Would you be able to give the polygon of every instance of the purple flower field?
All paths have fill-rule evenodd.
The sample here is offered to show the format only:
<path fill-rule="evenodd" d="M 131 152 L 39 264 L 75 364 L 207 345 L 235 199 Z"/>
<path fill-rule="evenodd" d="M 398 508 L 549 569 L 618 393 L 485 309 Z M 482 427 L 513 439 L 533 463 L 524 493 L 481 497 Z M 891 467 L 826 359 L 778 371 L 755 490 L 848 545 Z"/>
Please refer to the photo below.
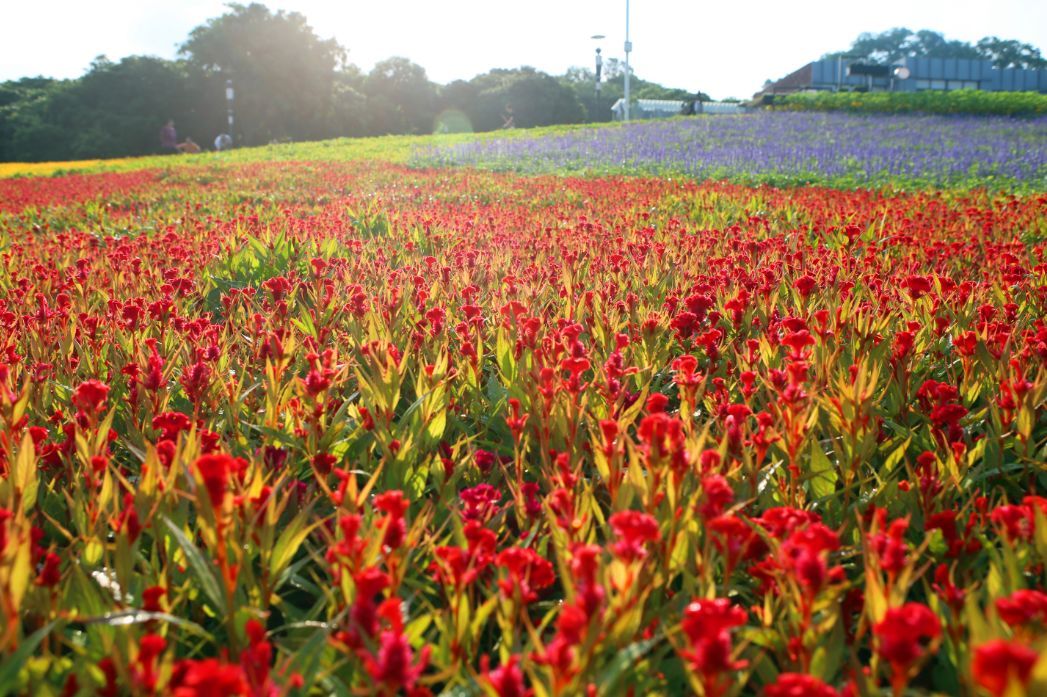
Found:
<path fill-rule="evenodd" d="M 517 135 L 419 151 L 414 158 L 416 165 L 465 165 L 530 172 L 634 173 L 777 183 L 818 183 L 839 186 L 925 186 L 954 185 L 976 187 L 1008 186 L 1036 190 L 1047 188 L 1047 118 L 1023 120 L 1008 118 L 767 112 L 734 116 L 713 116 L 642 122 L 621 126 L 560 130 L 534 137 Z"/>

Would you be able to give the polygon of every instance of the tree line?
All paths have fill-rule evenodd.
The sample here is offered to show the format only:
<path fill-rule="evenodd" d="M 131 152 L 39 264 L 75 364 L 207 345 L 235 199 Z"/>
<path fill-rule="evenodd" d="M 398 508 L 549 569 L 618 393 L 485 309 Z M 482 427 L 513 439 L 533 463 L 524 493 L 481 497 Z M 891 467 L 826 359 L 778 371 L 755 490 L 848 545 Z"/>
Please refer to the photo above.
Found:
<path fill-rule="evenodd" d="M 1047 68 L 1047 63 L 1036 46 L 1016 40 L 987 36 L 974 43 L 948 39 L 941 33 L 927 29 L 915 31 L 899 26 L 880 33 L 861 33 L 848 50 L 826 54 L 823 58 L 835 58 L 840 57 L 882 64 L 891 64 L 908 57 L 951 58 L 991 61 L 995 68 L 1011 68 L 1040 69 Z"/>
<path fill-rule="evenodd" d="M 366 72 L 348 62 L 346 50 L 333 39 L 320 39 L 301 13 L 270 10 L 262 4 L 230 4 L 226 13 L 191 30 L 175 61 L 146 56 L 130 56 L 115 63 L 100 55 L 81 78 L 63 80 L 35 77 L 0 83 L 0 161 L 37 161 L 129 156 L 159 152 L 159 128 L 171 117 L 181 138 L 189 136 L 205 146 L 226 128 L 226 80 L 234 87 L 234 138 L 237 146 L 348 136 L 494 130 L 509 123 L 518 127 L 610 120 L 612 104 L 623 94 L 624 66 L 614 58 L 605 62 L 600 98 L 596 97 L 593 71 L 575 67 L 556 77 L 530 67 L 495 69 L 471 79 L 438 86 L 428 78 L 424 68 L 403 57 L 388 57 Z M 695 94 L 632 77 L 632 93 L 636 98 L 689 99 Z"/>

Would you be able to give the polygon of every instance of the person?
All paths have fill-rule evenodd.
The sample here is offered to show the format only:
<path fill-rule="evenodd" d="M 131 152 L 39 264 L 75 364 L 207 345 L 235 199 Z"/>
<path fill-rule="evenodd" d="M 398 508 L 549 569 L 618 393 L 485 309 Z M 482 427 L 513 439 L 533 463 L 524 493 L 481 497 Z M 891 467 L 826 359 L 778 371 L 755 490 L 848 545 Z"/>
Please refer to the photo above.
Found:
<path fill-rule="evenodd" d="M 220 151 L 226 150 L 232 147 L 232 137 L 226 133 L 221 133 L 214 139 L 214 144 L 215 150 Z"/>
<path fill-rule="evenodd" d="M 196 154 L 201 152 L 200 146 L 194 142 L 191 138 L 187 137 L 185 142 L 177 145 L 177 149 L 184 154 Z"/>
<path fill-rule="evenodd" d="M 502 129 L 511 129 L 515 127 L 513 109 L 511 104 L 506 104 L 505 111 L 503 114 L 503 122 Z"/>
<path fill-rule="evenodd" d="M 160 132 L 161 149 L 166 153 L 172 153 L 180 151 L 173 119 L 168 119 Z"/>

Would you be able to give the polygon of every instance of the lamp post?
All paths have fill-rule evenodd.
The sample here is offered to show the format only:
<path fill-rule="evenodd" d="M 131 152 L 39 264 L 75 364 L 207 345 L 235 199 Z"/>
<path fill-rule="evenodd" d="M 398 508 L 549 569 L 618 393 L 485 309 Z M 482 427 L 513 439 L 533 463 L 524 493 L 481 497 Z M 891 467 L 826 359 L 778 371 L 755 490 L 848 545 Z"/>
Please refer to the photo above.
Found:
<path fill-rule="evenodd" d="M 233 137 L 234 115 L 234 93 L 233 84 L 231 79 L 226 80 L 225 92 L 227 103 L 228 134 L 231 140 Z"/>
<path fill-rule="evenodd" d="M 632 44 L 629 38 L 629 0 L 626 0 L 626 25 L 624 49 L 625 53 L 624 97 L 624 122 L 630 121 L 630 80 L 629 57 L 632 48 Z"/>
<path fill-rule="evenodd" d="M 598 45 L 595 51 L 595 95 L 597 100 L 599 100 L 601 88 L 602 70 L 603 61 L 601 48 Z M 597 41 L 604 39 L 605 35 L 597 34 L 590 38 Z"/>

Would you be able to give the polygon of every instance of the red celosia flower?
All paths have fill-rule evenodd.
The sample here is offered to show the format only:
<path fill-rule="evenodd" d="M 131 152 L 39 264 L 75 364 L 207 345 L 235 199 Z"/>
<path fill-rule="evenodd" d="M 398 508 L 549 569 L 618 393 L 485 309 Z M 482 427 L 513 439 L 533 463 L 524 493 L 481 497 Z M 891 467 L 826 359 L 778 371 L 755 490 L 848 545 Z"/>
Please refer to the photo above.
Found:
<path fill-rule="evenodd" d="M 794 286 L 799 292 L 801 296 L 805 298 L 809 296 L 816 285 L 815 279 L 809 275 L 804 275 L 794 281 Z"/>
<path fill-rule="evenodd" d="M 241 666 L 224 663 L 216 659 L 195 660 L 189 659 L 179 661 L 175 666 L 168 688 L 173 697 L 229 697 L 250 695 L 249 687 Z"/>
<path fill-rule="evenodd" d="M 840 544 L 838 535 L 821 523 L 813 523 L 802 528 L 793 530 L 782 544 L 778 553 L 782 567 L 789 573 L 810 593 L 817 593 L 831 580 L 835 579 L 836 570 L 829 567 L 828 559 L 829 553 L 838 549 Z"/>
<path fill-rule="evenodd" d="M 211 504 L 216 510 L 222 508 L 232 475 L 242 468 L 242 461 L 225 454 L 203 455 L 196 460 L 195 467 L 203 480 Z"/>
<path fill-rule="evenodd" d="M 163 637 L 153 634 L 147 634 L 139 641 L 139 650 L 135 672 L 135 679 L 148 694 L 155 691 L 159 677 L 156 670 L 156 660 L 165 650 L 167 643 Z"/>
<path fill-rule="evenodd" d="M 640 560 L 646 557 L 647 552 L 645 544 L 659 539 L 659 528 L 657 520 L 650 515 L 639 511 L 622 511 L 611 515 L 609 522 L 618 540 L 610 546 L 615 555 L 627 563 Z"/>
<path fill-rule="evenodd" d="M 82 383 L 75 389 L 72 399 L 73 404 L 77 409 L 86 414 L 95 414 L 103 410 L 110 390 L 109 386 L 99 380 L 91 379 Z"/>
<path fill-rule="evenodd" d="M 488 484 L 480 484 L 474 487 L 462 490 L 458 495 L 463 507 L 461 515 L 464 520 L 476 520 L 483 522 L 490 520 L 499 510 L 498 504 L 501 499 L 501 493 L 494 487 Z"/>
<path fill-rule="evenodd" d="M 1028 506 L 1020 505 L 1002 505 L 993 510 L 990 516 L 990 520 L 1003 534 L 1009 541 L 1030 540 L 1034 527 L 1032 510 Z"/>
<path fill-rule="evenodd" d="M 723 674 L 746 667 L 747 661 L 736 661 L 731 659 L 732 647 L 730 632 L 734 627 L 744 625 L 747 619 L 746 612 L 741 608 L 733 605 L 728 599 L 719 598 L 691 602 L 685 609 L 681 628 L 688 641 L 688 647 L 680 653 L 692 668 L 701 678 L 706 694 L 715 696 L 722 694 L 724 686 Z"/>
<path fill-rule="evenodd" d="M 726 478 L 721 475 L 714 474 L 703 477 L 702 482 L 702 502 L 699 508 L 700 513 L 703 519 L 708 520 L 721 515 L 726 507 L 734 499 L 734 493 Z"/>
<path fill-rule="evenodd" d="M 1005 598 L 1000 598 L 995 601 L 996 608 L 1001 618 L 1011 626 L 1016 627 L 1032 624 L 1047 624 L 1047 593 L 1036 590 L 1019 590 Z"/>
<path fill-rule="evenodd" d="M 42 567 L 35 581 L 37 585 L 52 588 L 58 585 L 61 579 L 61 571 L 60 567 L 61 561 L 61 557 L 53 552 L 48 552 L 46 556 Z"/>
<path fill-rule="evenodd" d="M 985 689 L 994 697 L 1003 697 L 1011 686 L 1017 687 L 1017 693 L 1021 694 L 1028 683 L 1033 669 L 1039 658 L 1039 653 L 1025 646 L 997 638 L 975 648 L 972 663 L 972 674 L 976 683 Z"/>
<path fill-rule="evenodd" d="M 526 688 L 523 671 L 518 666 L 518 656 L 512 655 L 507 662 L 495 669 L 491 670 L 485 666 L 489 662 L 486 656 L 482 657 L 484 665 L 482 669 L 481 680 L 492 689 L 497 697 L 530 697 L 534 694 L 532 690 Z"/>
<path fill-rule="evenodd" d="M 671 416 L 663 412 L 658 412 L 647 415 L 643 418 L 637 430 L 637 435 L 642 444 L 648 468 L 658 468 L 664 461 L 672 471 L 679 473 L 685 470 L 688 463 L 685 445 L 686 435 L 683 422 L 679 418 Z"/>
<path fill-rule="evenodd" d="M 180 432 L 187 431 L 191 428 L 192 422 L 188 416 L 179 412 L 164 412 L 154 417 L 152 421 L 152 427 L 157 430 L 161 431 L 161 439 L 166 440 L 175 441 Z"/>
<path fill-rule="evenodd" d="M 908 671 L 925 653 L 924 641 L 937 639 L 941 633 L 941 624 L 939 619 L 927 606 L 917 603 L 909 602 L 900 607 L 888 609 L 883 619 L 875 625 L 874 630 L 877 640 L 877 653 L 891 664 L 895 679 L 904 678 Z"/>
<path fill-rule="evenodd" d="M 530 548 L 510 547 L 499 553 L 496 560 L 497 566 L 507 569 L 508 577 L 499 581 L 499 586 L 506 597 L 513 598 L 517 592 L 522 602 L 528 604 L 537 600 L 539 591 L 553 584 L 556 578 L 552 564 Z"/>
<path fill-rule="evenodd" d="M 386 631 L 380 635 L 377 655 L 366 658 L 365 663 L 369 675 L 382 689 L 381 694 L 390 696 L 402 690 L 410 692 L 414 689 L 418 679 L 425 670 L 431 649 L 428 645 L 420 651 L 416 662 L 412 650 L 406 638 L 400 632 Z"/>
<path fill-rule="evenodd" d="M 873 533 L 868 536 L 869 545 L 876 556 L 881 568 L 887 573 L 889 578 L 893 580 L 905 568 L 908 558 L 908 548 L 904 536 L 909 524 L 908 518 L 899 518 L 890 523 L 886 532 Z"/>
<path fill-rule="evenodd" d="M 243 650 L 240 657 L 240 663 L 251 689 L 251 694 L 260 697 L 268 697 L 276 694 L 275 686 L 271 683 L 269 675 L 272 656 L 272 646 L 266 637 L 266 631 L 264 625 L 256 619 L 249 619 L 244 628 L 248 638 L 248 647 Z"/>
<path fill-rule="evenodd" d="M 391 490 L 376 496 L 374 504 L 375 508 L 386 513 L 382 523 L 383 532 L 383 546 L 389 549 L 397 549 L 402 545 L 406 534 L 406 523 L 404 516 L 410 504 L 400 490 Z"/>
<path fill-rule="evenodd" d="M 161 586 L 151 586 L 142 591 L 142 609 L 148 612 L 162 612 L 163 610 L 160 600 L 166 593 L 166 589 Z"/>
<path fill-rule="evenodd" d="M 431 567 L 441 583 L 450 584 L 459 590 L 472 584 L 494 560 L 494 553 L 497 543 L 497 537 L 494 532 L 485 528 L 476 520 L 468 520 L 463 528 L 463 533 L 468 543 L 468 549 L 448 546 L 439 546 L 434 549 L 435 559 Z"/>
<path fill-rule="evenodd" d="M 820 680 L 810 675 L 793 673 L 781 673 L 774 684 L 764 686 L 763 697 L 839 697 L 840 693 Z"/>

